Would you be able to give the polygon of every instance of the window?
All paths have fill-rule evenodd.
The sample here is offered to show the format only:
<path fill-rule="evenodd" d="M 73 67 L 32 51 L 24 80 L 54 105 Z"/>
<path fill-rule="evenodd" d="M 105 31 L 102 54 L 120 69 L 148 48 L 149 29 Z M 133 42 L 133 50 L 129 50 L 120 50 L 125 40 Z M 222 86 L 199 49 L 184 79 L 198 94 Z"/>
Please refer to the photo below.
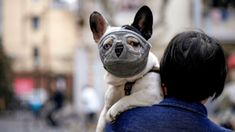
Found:
<path fill-rule="evenodd" d="M 39 0 L 33 0 L 31 1 L 35 4 L 39 2 Z"/>
<path fill-rule="evenodd" d="M 40 18 L 36 16 L 32 17 L 32 25 L 33 29 L 37 30 L 38 28 L 39 30 L 40 24 Z"/>
<path fill-rule="evenodd" d="M 67 5 L 66 4 L 65 0 L 53 0 L 51 4 L 51 7 L 54 8 L 61 9 L 66 8 Z"/>
<path fill-rule="evenodd" d="M 38 67 L 40 64 L 40 52 L 38 48 L 39 47 L 34 47 L 33 50 L 33 62 L 35 67 Z"/>

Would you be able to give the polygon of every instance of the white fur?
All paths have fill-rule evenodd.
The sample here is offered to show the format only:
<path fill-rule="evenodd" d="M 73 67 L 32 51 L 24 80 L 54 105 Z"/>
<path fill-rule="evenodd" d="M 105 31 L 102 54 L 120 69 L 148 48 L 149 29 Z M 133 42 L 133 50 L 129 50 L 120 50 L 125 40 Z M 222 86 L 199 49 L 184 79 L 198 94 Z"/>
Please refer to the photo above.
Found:
<path fill-rule="evenodd" d="M 162 99 L 160 87 L 160 78 L 159 74 L 152 72 L 148 72 L 154 67 L 159 67 L 159 63 L 157 58 L 154 54 L 150 52 L 148 57 L 148 61 L 145 69 L 140 73 L 139 74 L 132 77 L 125 78 L 121 78 L 114 76 L 106 71 L 105 78 L 105 79 L 108 85 L 108 87 L 105 94 L 105 103 L 102 111 L 99 118 L 96 130 L 96 132 L 103 132 L 107 120 L 107 122 L 111 122 L 115 120 L 118 115 L 122 112 L 126 111 L 126 110 L 140 106 L 150 106 L 157 103 Z M 124 86 L 126 82 L 134 82 L 132 81 L 136 81 L 132 88 L 131 95 L 127 96 L 124 95 Z"/>

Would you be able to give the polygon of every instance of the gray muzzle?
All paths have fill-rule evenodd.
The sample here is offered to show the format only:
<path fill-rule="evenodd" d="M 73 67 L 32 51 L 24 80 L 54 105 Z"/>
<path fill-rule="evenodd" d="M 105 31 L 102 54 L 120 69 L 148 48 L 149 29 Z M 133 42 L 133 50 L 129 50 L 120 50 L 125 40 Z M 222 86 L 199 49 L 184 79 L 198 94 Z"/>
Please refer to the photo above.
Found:
<path fill-rule="evenodd" d="M 151 46 L 147 41 L 147 40 L 137 33 L 130 30 L 124 29 L 119 29 L 121 30 L 112 31 L 106 34 L 100 39 L 99 46 L 99 51 L 101 60 L 104 66 L 107 71 L 115 76 L 124 78 L 126 77 L 130 77 L 136 75 L 142 71 L 143 71 L 146 66 L 148 58 L 149 51 L 151 47 Z M 138 46 L 132 45 L 130 45 L 129 40 L 130 38 L 134 39 L 138 41 Z"/>

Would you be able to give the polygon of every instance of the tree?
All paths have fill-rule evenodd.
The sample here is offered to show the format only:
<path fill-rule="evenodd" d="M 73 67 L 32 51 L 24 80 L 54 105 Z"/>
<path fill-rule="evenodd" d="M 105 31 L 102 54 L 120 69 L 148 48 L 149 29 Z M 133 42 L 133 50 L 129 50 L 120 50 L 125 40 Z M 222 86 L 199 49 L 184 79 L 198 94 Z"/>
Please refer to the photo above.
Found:
<path fill-rule="evenodd" d="M 0 109 L 2 109 L 6 108 L 9 104 L 12 98 L 13 93 L 12 90 L 12 72 L 11 67 L 10 60 L 6 55 L 4 52 L 3 46 L 2 44 L 2 40 L 0 37 Z"/>

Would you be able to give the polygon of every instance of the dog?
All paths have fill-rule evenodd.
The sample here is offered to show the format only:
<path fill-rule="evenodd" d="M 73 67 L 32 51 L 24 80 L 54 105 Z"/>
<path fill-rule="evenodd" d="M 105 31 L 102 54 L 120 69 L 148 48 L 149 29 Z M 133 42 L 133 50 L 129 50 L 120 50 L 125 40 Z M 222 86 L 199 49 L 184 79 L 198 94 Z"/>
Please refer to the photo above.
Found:
<path fill-rule="evenodd" d="M 151 45 L 147 40 L 151 37 L 152 33 L 153 17 L 152 12 L 148 6 L 142 6 L 137 12 L 134 19 L 133 23 L 130 25 L 124 25 L 120 27 L 114 27 L 110 26 L 106 20 L 99 12 L 95 11 L 90 15 L 89 21 L 94 40 L 98 45 L 99 52 L 101 60 L 106 71 L 104 78 L 108 85 L 108 87 L 105 93 L 105 102 L 98 121 L 96 129 L 96 132 L 103 132 L 107 122 L 111 122 L 115 121 L 118 115 L 126 110 L 140 106 L 150 106 L 159 103 L 162 98 L 162 93 L 160 83 L 160 76 L 158 72 L 159 67 L 159 63 L 157 57 L 150 51 Z"/>

